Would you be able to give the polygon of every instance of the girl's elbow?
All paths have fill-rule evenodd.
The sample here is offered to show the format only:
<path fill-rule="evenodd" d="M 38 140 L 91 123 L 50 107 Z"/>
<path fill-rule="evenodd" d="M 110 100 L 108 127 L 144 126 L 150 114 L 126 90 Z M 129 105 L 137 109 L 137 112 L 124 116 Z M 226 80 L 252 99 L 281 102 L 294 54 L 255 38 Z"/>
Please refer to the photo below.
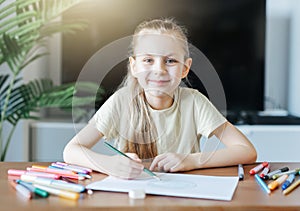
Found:
<path fill-rule="evenodd" d="M 72 163 L 72 156 L 73 158 L 71 151 L 72 153 L 72 150 L 70 144 L 67 144 L 64 149 L 63 152 L 63 158 L 64 162 L 68 163 Z"/>
<path fill-rule="evenodd" d="M 241 151 L 241 147 L 240 150 L 240 151 L 239 155 L 241 160 L 240 161 L 241 163 L 246 164 L 252 164 L 256 162 L 257 158 L 257 153 L 256 149 L 252 146 L 243 146 Z"/>
<path fill-rule="evenodd" d="M 252 164 L 250 163 L 255 163 L 257 159 L 257 150 L 256 152 L 255 148 L 252 148 L 248 154 L 248 162 L 246 163 Z"/>

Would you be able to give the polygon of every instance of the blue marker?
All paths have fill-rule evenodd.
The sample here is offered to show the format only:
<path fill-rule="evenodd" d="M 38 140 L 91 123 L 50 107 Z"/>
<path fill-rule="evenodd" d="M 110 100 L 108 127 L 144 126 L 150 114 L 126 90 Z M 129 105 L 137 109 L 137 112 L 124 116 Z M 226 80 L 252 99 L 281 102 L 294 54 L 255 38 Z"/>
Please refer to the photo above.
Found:
<path fill-rule="evenodd" d="M 284 190 L 289 187 L 292 182 L 294 181 L 295 177 L 295 173 L 290 174 L 289 176 L 283 184 L 282 186 L 282 190 Z"/>
<path fill-rule="evenodd" d="M 21 180 L 16 180 L 17 183 L 25 187 L 32 192 L 40 196 L 46 198 L 44 197 L 48 197 L 49 193 L 41 189 L 35 187 L 30 183 L 25 182 Z"/>
<path fill-rule="evenodd" d="M 255 174 L 254 176 L 257 182 L 262 188 L 263 190 L 269 194 L 271 193 L 271 191 L 268 187 L 266 183 L 262 180 L 258 174 Z"/>

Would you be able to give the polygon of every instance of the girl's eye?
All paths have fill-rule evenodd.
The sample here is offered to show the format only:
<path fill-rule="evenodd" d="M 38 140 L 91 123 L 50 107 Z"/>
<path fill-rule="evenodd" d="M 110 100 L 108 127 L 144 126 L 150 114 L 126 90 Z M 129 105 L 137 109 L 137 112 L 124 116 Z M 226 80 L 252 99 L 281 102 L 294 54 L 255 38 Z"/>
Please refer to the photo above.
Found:
<path fill-rule="evenodd" d="M 153 63 L 153 59 L 149 58 L 145 58 L 144 60 L 143 58 L 143 62 L 148 64 Z"/>
<path fill-rule="evenodd" d="M 171 65 L 177 63 L 177 61 L 178 60 L 174 59 L 168 58 L 170 59 L 166 59 L 165 63 L 166 61 L 166 64 Z"/>

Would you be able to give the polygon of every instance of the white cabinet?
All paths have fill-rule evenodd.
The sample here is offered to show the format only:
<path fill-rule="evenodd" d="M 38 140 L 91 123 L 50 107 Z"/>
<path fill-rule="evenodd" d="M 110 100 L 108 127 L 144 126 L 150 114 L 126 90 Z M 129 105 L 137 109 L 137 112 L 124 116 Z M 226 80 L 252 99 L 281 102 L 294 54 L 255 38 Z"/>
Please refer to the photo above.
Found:
<path fill-rule="evenodd" d="M 76 133 L 75 130 L 83 128 L 84 125 L 76 124 L 76 127 L 74 127 L 74 124 L 70 122 L 58 122 L 44 121 L 40 121 L 31 124 L 30 129 L 30 144 L 29 161 L 63 161 L 63 150 L 65 146 L 71 139 Z"/>
<path fill-rule="evenodd" d="M 47 121 L 40 121 L 30 124 L 30 144 L 29 161 L 40 162 L 63 161 L 63 152 L 65 145 L 87 124 L 83 123 L 75 123 L 63 121 L 58 122 L 56 121 L 51 121 L 45 120 Z M 103 146 L 103 142 L 99 142 L 92 148 L 97 152 L 110 155 L 113 153 L 109 151 Z"/>
<path fill-rule="evenodd" d="M 258 162 L 264 161 L 277 162 L 300 162 L 300 125 L 240 125 L 236 127 L 245 134 L 254 145 L 258 153 Z M 62 160 L 62 154 L 64 147 L 68 142 L 85 124 L 74 124 L 71 122 L 57 122 L 42 121 L 31 124 L 30 129 L 30 161 L 53 161 Z M 97 151 L 103 153 L 107 153 L 107 151 L 100 142 L 93 148 Z M 216 144 L 211 146 L 207 145 L 206 148 L 211 150 L 215 149 Z M 222 145 L 218 145 L 218 147 L 222 147 Z"/>
<path fill-rule="evenodd" d="M 256 149 L 258 154 L 258 162 L 266 161 L 279 162 L 300 162 L 300 125 L 241 125 L 237 126 L 249 139 L 252 142 Z"/>

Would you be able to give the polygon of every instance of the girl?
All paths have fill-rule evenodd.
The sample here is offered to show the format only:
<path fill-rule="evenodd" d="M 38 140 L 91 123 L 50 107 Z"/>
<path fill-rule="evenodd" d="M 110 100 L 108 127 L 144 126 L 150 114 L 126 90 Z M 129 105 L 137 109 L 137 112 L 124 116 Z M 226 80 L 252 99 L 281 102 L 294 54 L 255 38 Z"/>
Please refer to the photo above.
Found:
<path fill-rule="evenodd" d="M 135 30 L 132 42 L 128 66 L 128 73 L 120 89 L 113 94 L 101 107 L 89 122 L 67 145 L 64 150 L 64 158 L 65 162 L 86 166 L 103 173 L 127 179 L 134 178 L 142 173 L 144 166 L 142 161 L 151 161 L 150 170 L 170 172 L 186 171 L 194 169 L 251 163 L 256 161 L 256 151 L 247 138 L 223 117 L 204 95 L 193 89 L 179 87 L 181 80 L 187 76 L 193 60 L 189 57 L 187 37 L 184 30 L 171 19 L 156 19 L 141 23 Z M 108 140 L 113 140 L 117 148 L 130 156 L 133 160 L 120 155 L 110 156 L 94 152 L 90 149 L 103 137 Z M 200 140 L 201 136 L 208 137 L 215 136 L 227 147 L 211 152 L 200 152 Z"/>

